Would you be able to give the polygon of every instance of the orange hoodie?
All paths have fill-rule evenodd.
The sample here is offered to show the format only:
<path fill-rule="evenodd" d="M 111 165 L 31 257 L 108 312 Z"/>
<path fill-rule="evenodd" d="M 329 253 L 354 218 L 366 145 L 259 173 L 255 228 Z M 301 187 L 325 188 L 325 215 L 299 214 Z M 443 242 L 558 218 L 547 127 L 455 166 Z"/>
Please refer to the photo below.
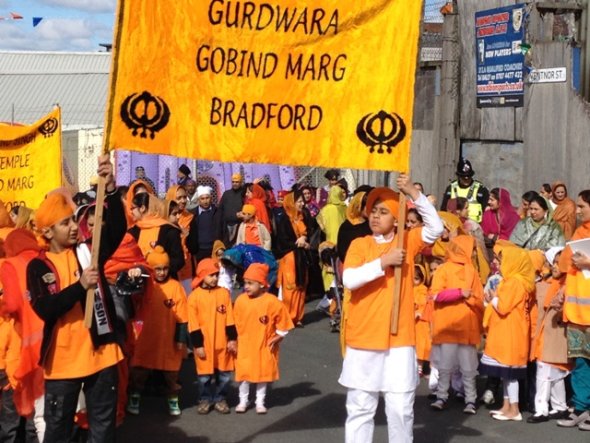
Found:
<path fill-rule="evenodd" d="M 472 256 L 475 246 L 475 241 L 473 237 L 466 235 L 459 235 L 448 243 L 446 254 L 446 262 L 439 267 L 434 275 L 431 287 L 431 293 L 435 296 L 446 289 L 471 290 L 471 295 L 467 298 L 462 297 L 456 301 L 444 303 L 435 303 L 433 321 L 432 344 L 445 344 L 449 343 L 469 345 L 479 345 L 481 340 L 483 309 L 483 288 L 476 270 L 472 262 Z"/>

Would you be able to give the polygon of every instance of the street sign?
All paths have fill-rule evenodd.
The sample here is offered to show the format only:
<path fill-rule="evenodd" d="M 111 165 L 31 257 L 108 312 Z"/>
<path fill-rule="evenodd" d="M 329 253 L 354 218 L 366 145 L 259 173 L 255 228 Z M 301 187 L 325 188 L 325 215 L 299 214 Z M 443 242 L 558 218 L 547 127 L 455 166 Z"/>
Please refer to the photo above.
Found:
<path fill-rule="evenodd" d="M 528 77 L 528 83 L 550 83 L 565 82 L 567 78 L 566 74 L 568 70 L 564 67 L 560 67 L 556 68 L 536 69 L 531 71 Z"/>

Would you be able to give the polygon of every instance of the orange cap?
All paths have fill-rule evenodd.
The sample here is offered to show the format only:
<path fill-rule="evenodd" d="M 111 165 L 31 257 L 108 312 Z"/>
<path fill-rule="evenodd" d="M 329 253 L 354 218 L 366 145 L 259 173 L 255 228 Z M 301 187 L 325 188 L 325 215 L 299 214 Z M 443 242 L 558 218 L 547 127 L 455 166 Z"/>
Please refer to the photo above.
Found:
<path fill-rule="evenodd" d="M 366 210 L 367 214 L 370 214 L 374 206 L 378 200 L 384 203 L 390 211 L 397 220 L 399 208 L 399 194 L 391 189 L 386 187 L 377 187 L 372 190 L 369 194 L 367 198 L 366 206 Z"/>
<path fill-rule="evenodd" d="M 217 273 L 219 273 L 220 269 L 219 263 L 215 260 L 211 258 L 205 258 L 199 262 L 197 268 L 196 273 L 196 277 L 192 280 L 191 287 L 194 289 L 200 286 L 205 277 Z"/>
<path fill-rule="evenodd" d="M 250 215 L 256 215 L 256 208 L 254 205 L 250 204 L 244 204 L 242 208 L 242 212 L 243 212 Z"/>
<path fill-rule="evenodd" d="M 270 287 L 267 279 L 269 271 L 269 265 L 262 263 L 252 263 L 245 272 L 243 276 L 244 279 L 255 281 L 261 284 L 266 287 Z"/>
<path fill-rule="evenodd" d="M 153 267 L 160 266 L 165 266 L 170 264 L 170 260 L 168 255 L 162 246 L 158 245 L 146 255 L 146 260 L 149 265 Z"/>
<path fill-rule="evenodd" d="M 41 204 L 35 213 L 35 224 L 37 229 L 49 228 L 62 220 L 73 216 L 74 212 L 71 199 L 68 199 L 62 192 L 55 192 L 48 195 L 46 199 Z"/>

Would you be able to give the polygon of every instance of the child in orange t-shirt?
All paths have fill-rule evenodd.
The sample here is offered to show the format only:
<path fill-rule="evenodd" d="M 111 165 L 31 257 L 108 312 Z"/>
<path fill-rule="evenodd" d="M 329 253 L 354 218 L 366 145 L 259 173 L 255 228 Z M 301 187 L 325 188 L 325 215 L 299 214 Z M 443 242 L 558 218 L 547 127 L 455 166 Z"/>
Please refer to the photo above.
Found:
<path fill-rule="evenodd" d="M 430 318 L 424 315 L 427 306 L 428 298 L 428 289 L 426 285 L 426 274 L 423 266 L 419 265 L 415 265 L 414 278 L 414 297 L 415 315 L 416 337 L 416 351 L 418 362 L 418 370 L 419 376 L 423 375 L 424 363 L 430 360 L 431 341 Z"/>
<path fill-rule="evenodd" d="M 199 403 L 197 409 L 198 414 L 207 414 L 210 410 L 212 404 L 219 413 L 226 414 L 230 412 L 226 399 L 228 387 L 234 367 L 237 334 L 234 322 L 233 310 L 229 291 L 225 288 L 218 286 L 218 280 L 220 268 L 219 263 L 210 257 L 199 262 L 197 269 L 197 275 L 192 283 L 193 289 L 188 299 L 189 330 L 192 342 L 195 349 L 194 355 L 199 386 Z M 211 388 L 214 382 L 215 388 Z"/>
<path fill-rule="evenodd" d="M 238 414 L 247 411 L 250 383 L 256 383 L 256 412 L 264 415 L 267 411 L 265 404 L 266 389 L 268 383 L 279 379 L 279 344 L 287 334 L 294 326 L 284 305 L 273 295 L 267 292 L 269 285 L 267 278 L 269 270 L 268 264 L 252 263 L 244 273 L 244 293 L 237 298 L 234 308 L 235 322 L 238 334 L 238 348 L 236 362 L 236 381 L 241 382 L 239 386 L 239 403 L 235 410 Z"/>
<path fill-rule="evenodd" d="M 266 250 L 271 250 L 271 237 L 269 232 L 265 225 L 258 220 L 256 214 L 257 214 L 255 205 L 250 204 L 245 204 L 242 208 L 241 215 L 242 221 L 238 228 L 236 240 L 236 244 L 247 244 L 261 247 Z"/>
<path fill-rule="evenodd" d="M 181 415 L 178 397 L 180 387 L 177 382 L 180 368 L 185 351 L 188 335 L 187 327 L 188 317 L 185 292 L 180 282 L 169 277 L 170 260 L 168 255 L 159 244 L 146 257 L 148 264 L 153 268 L 155 281 L 148 284 L 147 291 L 138 316 L 144 322 L 137 340 L 134 354 L 131 360 L 130 381 L 130 392 L 127 408 L 128 413 L 135 415 L 139 414 L 140 394 L 144 387 L 151 370 L 157 370 L 163 373 L 167 389 L 169 414 L 173 416 Z"/>

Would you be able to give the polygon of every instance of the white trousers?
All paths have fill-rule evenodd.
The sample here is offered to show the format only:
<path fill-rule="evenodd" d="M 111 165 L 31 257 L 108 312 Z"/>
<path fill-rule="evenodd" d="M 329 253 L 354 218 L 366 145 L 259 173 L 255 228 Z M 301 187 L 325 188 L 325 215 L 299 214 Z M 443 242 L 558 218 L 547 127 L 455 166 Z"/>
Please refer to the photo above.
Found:
<path fill-rule="evenodd" d="M 267 383 L 256 383 L 256 397 L 255 404 L 257 407 L 265 405 L 265 400 L 267 388 Z M 247 405 L 249 396 L 250 383 L 246 381 L 242 381 L 239 386 L 239 403 L 242 405 Z"/>
<path fill-rule="evenodd" d="M 43 395 L 34 400 L 34 412 L 33 421 L 35 429 L 39 442 L 43 442 L 45 433 L 46 425 L 44 418 L 44 403 L 45 399 Z"/>
<path fill-rule="evenodd" d="M 514 380 L 502 379 L 503 385 L 503 398 L 509 400 L 509 403 L 514 404 L 519 402 L 519 385 L 518 380 Z"/>
<path fill-rule="evenodd" d="M 438 377 L 437 398 L 447 401 L 449 395 L 448 392 L 452 377 L 456 371 L 457 365 L 461 374 L 465 396 L 465 403 L 475 403 L 477 398 L 476 377 L 478 373 L 477 369 L 479 364 L 477 350 L 474 345 L 448 344 L 443 344 L 439 345 L 435 345 L 439 350 Z"/>
<path fill-rule="evenodd" d="M 549 413 L 549 400 L 551 403 L 552 411 L 563 411 L 567 409 L 565 384 L 563 379 L 567 376 L 568 372 L 555 367 L 541 361 L 537 361 L 536 389 L 535 402 L 535 407 L 536 415 L 543 415 L 547 416 Z"/>
<path fill-rule="evenodd" d="M 374 425 L 374 417 L 379 399 L 379 392 L 369 392 L 356 389 L 348 389 L 346 402 L 347 414 L 345 429 L 345 443 L 369 443 L 373 441 Z M 387 418 L 389 443 L 409 443 L 413 441 L 414 404 L 415 396 L 415 390 L 401 393 L 384 392 L 385 410 Z"/>

